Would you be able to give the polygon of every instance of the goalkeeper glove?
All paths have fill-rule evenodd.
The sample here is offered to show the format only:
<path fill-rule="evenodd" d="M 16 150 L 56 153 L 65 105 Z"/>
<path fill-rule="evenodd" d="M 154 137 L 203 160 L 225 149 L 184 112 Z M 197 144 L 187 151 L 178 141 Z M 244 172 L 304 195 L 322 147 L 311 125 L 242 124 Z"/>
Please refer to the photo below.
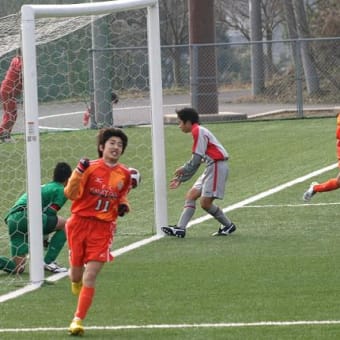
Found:
<path fill-rule="evenodd" d="M 125 213 L 129 212 L 129 207 L 125 204 L 119 204 L 118 209 L 118 214 L 121 218 L 122 217 L 126 214 Z"/>
<path fill-rule="evenodd" d="M 90 160 L 87 158 L 81 158 L 79 162 L 76 169 L 77 169 L 79 173 L 83 173 L 89 166 L 90 164 Z"/>

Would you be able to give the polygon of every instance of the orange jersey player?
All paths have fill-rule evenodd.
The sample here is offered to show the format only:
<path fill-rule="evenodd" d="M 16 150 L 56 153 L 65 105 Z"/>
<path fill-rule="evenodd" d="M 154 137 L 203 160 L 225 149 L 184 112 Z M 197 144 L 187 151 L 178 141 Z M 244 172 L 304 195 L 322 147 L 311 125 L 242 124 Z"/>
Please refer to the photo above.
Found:
<path fill-rule="evenodd" d="M 340 169 L 340 111 L 337 116 L 337 120 L 336 135 L 336 142 L 337 152 L 338 166 Z"/>
<path fill-rule="evenodd" d="M 17 118 L 17 97 L 21 94 L 22 90 L 22 59 L 19 51 L 18 55 L 13 58 L 8 69 L 4 79 L 1 84 L 0 91 L 0 95 L 3 105 L 3 114 L 2 121 L 0 127 L 0 143 L 13 142 L 10 135 Z"/>
<path fill-rule="evenodd" d="M 118 216 L 122 216 L 129 211 L 129 206 L 127 195 L 131 187 L 131 177 L 129 169 L 119 162 L 119 158 L 123 154 L 128 142 L 128 138 L 124 132 L 117 128 L 106 128 L 99 131 L 97 146 L 99 159 L 95 160 L 81 159 L 71 176 L 65 190 L 66 197 L 72 200 L 71 215 L 66 224 L 66 231 L 69 250 L 70 270 L 69 274 L 73 293 L 78 296 L 77 308 L 69 329 L 70 335 L 81 335 L 85 332 L 82 323 L 91 305 L 95 292 L 96 278 L 105 263 L 113 259 L 110 250 L 112 244 Z"/>
<path fill-rule="evenodd" d="M 307 202 L 308 201 L 310 201 L 313 196 L 318 192 L 323 192 L 332 191 L 340 188 L 340 173 L 339 173 L 336 178 L 332 178 L 323 183 L 313 182 L 308 189 L 303 195 L 303 200 Z M 336 141 L 337 155 L 339 169 L 340 167 L 340 111 L 337 116 L 336 137 Z"/>

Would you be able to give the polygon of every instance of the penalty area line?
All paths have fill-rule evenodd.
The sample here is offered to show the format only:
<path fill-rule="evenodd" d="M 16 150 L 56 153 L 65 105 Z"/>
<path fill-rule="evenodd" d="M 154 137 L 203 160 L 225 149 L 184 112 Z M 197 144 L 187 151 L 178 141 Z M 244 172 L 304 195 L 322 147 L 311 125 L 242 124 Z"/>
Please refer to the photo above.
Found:
<path fill-rule="evenodd" d="M 328 203 L 322 202 L 318 203 L 311 203 L 291 204 L 273 204 L 253 205 L 249 205 L 241 207 L 242 209 L 253 208 L 286 208 L 297 207 L 320 206 L 325 206 L 340 205 L 340 202 L 330 202 Z"/>
<path fill-rule="evenodd" d="M 312 178 L 319 175 L 334 169 L 338 167 L 338 162 L 333 164 L 325 167 L 300 177 L 277 186 L 273 188 L 255 195 L 241 201 L 237 203 L 231 205 L 223 209 L 223 212 L 226 213 L 237 209 L 242 208 L 252 203 L 288 188 Z M 213 218 L 211 215 L 206 215 L 189 222 L 188 227 L 204 222 Z"/>
<path fill-rule="evenodd" d="M 232 323 L 203 323 L 199 324 L 195 323 L 191 324 L 162 324 L 140 325 L 129 325 L 107 326 L 90 326 L 86 327 L 86 331 L 91 330 L 129 330 L 152 329 L 168 329 L 213 328 L 234 328 L 257 327 L 271 327 L 275 326 L 279 327 L 286 326 L 308 326 L 331 325 L 340 324 L 340 320 L 310 320 L 312 321 L 305 320 L 297 321 L 269 321 L 253 322 L 245 323 L 247 322 Z M 39 332 L 66 331 L 69 329 L 68 328 L 36 327 L 38 328 L 8 328 L 0 329 L 0 333 Z"/>
<path fill-rule="evenodd" d="M 336 163 L 323 168 L 312 172 L 308 174 L 290 181 L 268 190 L 250 197 L 246 199 L 234 204 L 227 207 L 223 209 L 224 213 L 240 208 L 266 197 L 283 190 L 294 185 L 305 181 L 309 179 L 334 169 L 339 165 Z M 127 252 L 148 244 L 159 239 L 164 237 L 164 235 L 155 235 L 153 236 L 136 242 L 112 252 L 112 254 L 116 257 L 123 254 Z M 0 303 L 4 302 L 11 299 L 18 297 L 31 291 L 38 289 L 43 283 L 38 284 L 31 284 L 24 287 L 18 290 L 0 296 Z M 203 222 L 213 218 L 211 215 L 206 215 L 189 222 L 187 228 L 190 228 L 192 226 Z M 46 281 L 53 282 L 65 277 L 69 274 L 67 273 L 61 273 L 50 276 Z"/>

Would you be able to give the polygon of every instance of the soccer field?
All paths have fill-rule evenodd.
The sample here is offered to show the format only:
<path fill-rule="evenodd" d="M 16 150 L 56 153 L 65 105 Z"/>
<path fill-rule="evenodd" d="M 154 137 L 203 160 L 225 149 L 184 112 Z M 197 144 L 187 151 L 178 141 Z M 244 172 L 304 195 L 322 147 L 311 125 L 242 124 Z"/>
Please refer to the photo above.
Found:
<path fill-rule="evenodd" d="M 85 338 L 92 339 L 304 339 L 338 339 L 340 335 L 340 314 L 338 298 L 340 294 L 340 272 L 338 268 L 340 249 L 338 242 L 340 232 L 337 220 L 340 191 L 318 194 L 308 203 L 302 202 L 302 194 L 313 180 L 322 181 L 337 175 L 335 144 L 335 118 L 211 124 L 207 125 L 227 148 L 230 154 L 230 175 L 225 200 L 218 203 L 237 225 L 237 231 L 228 237 L 210 237 L 219 226 L 198 207 L 185 239 L 163 237 L 159 239 L 153 237 L 149 226 L 137 225 L 137 229 L 130 233 L 118 233 L 114 247 L 116 258 L 114 262 L 106 265 L 98 279 L 96 295 L 85 323 Z M 35 291 L 1 303 L 0 324 L 0 339 L 64 339 L 76 305 L 76 298 L 71 294 L 69 280 L 64 278 L 52 284 L 47 284 Z M 173 170 L 190 156 L 191 136 L 182 134 L 174 125 L 166 128 L 167 170 L 169 179 Z M 168 193 L 169 223 L 176 223 L 189 182 L 179 190 Z M 143 198 L 133 202 L 136 217 L 143 208 Z M 144 178 L 141 185 L 146 184 L 153 179 Z M 15 291 L 14 283 L 11 290 Z"/>

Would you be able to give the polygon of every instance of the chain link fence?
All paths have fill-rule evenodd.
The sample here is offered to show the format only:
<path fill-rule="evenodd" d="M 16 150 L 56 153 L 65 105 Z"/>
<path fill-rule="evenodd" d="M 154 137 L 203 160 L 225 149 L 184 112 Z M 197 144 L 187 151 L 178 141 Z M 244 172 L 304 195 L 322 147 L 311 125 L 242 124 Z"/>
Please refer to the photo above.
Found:
<path fill-rule="evenodd" d="M 308 110 L 337 110 L 340 85 L 340 37 L 334 38 L 279 40 L 264 42 L 249 42 L 191 45 L 161 46 L 162 76 L 164 95 L 164 114 L 174 113 L 174 106 L 192 105 L 202 113 L 243 113 L 246 117 L 288 110 L 298 117 L 304 116 Z M 95 90 L 91 73 L 92 58 L 97 52 L 85 43 L 81 47 L 68 44 L 69 36 L 37 47 L 46 52 L 38 62 L 38 70 L 42 75 L 45 68 L 51 70 L 46 73 L 50 78 L 39 81 L 45 88 L 39 88 L 39 101 L 50 102 L 53 91 L 53 100 L 73 100 L 77 97 L 91 99 Z M 111 71 L 106 73 L 108 78 L 107 82 L 121 97 L 131 101 L 147 97 L 148 71 L 148 48 L 144 46 L 111 48 L 97 50 L 102 54 L 106 54 Z M 4 54 L 0 59 L 0 75 L 2 80 L 14 51 Z M 59 64 L 59 59 L 66 65 L 64 70 L 55 69 L 55 65 Z M 80 31 L 74 33 L 81 37 Z M 83 32 L 89 32 L 88 28 Z"/>
<path fill-rule="evenodd" d="M 163 76 L 163 86 L 166 91 L 179 91 L 190 93 L 191 103 L 195 106 L 201 108 L 200 112 L 211 113 L 232 110 L 247 103 L 252 103 L 256 105 L 272 106 L 274 110 L 279 109 L 295 109 L 298 116 L 303 116 L 305 107 L 324 108 L 332 107 L 339 105 L 340 75 L 340 38 L 319 39 L 280 40 L 267 42 L 251 42 L 184 46 L 167 46 L 162 48 Z M 253 112 L 243 112 L 249 115 Z"/>

